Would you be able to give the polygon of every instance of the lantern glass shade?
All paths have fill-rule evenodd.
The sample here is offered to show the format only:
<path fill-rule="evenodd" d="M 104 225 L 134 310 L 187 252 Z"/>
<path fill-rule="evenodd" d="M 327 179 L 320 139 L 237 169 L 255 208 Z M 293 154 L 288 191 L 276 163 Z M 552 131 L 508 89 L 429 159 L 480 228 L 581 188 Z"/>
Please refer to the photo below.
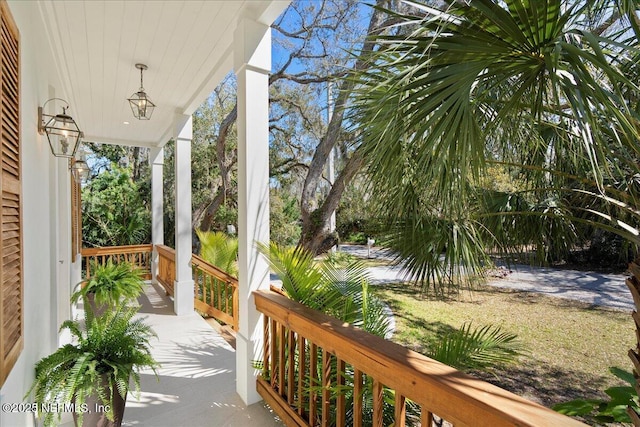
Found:
<path fill-rule="evenodd" d="M 128 100 L 134 116 L 136 119 L 143 120 L 150 120 L 152 114 L 154 110 L 155 105 L 150 99 L 144 90 L 143 81 L 143 72 L 148 69 L 147 65 L 138 63 L 134 66 L 140 70 L 140 89 L 132 95 Z"/>
<path fill-rule="evenodd" d="M 79 183 L 84 182 L 88 179 L 90 171 L 87 163 L 82 157 L 81 159 L 77 159 L 73 162 L 72 171 L 75 180 Z"/>
<path fill-rule="evenodd" d="M 52 153 L 55 157 L 73 158 L 78 148 L 80 139 L 81 132 L 72 117 L 64 113 L 51 116 L 47 123 L 42 127 L 47 136 Z"/>
<path fill-rule="evenodd" d="M 150 119 L 155 107 L 155 105 L 143 90 L 140 90 L 132 95 L 128 100 L 130 104 L 134 117 L 140 120 L 148 120 Z"/>

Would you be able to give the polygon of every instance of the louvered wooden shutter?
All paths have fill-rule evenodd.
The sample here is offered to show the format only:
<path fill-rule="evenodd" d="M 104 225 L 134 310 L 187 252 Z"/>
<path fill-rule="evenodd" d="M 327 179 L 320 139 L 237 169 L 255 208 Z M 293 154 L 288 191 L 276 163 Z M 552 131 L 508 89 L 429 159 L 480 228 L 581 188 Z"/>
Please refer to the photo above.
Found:
<path fill-rule="evenodd" d="M 0 386 L 3 384 L 24 346 L 23 303 L 22 223 L 20 141 L 20 94 L 19 33 L 5 0 L 0 3 L 1 22 L 0 27 L 0 59 L 1 63 L 0 96 L 0 162 L 1 166 L 0 185 L 1 200 L 0 249 Z"/>
<path fill-rule="evenodd" d="M 77 182 L 72 173 L 71 175 L 71 241 L 71 249 L 72 261 L 75 261 L 76 255 L 80 253 L 82 248 L 82 236 L 81 191 L 81 186 L 79 182 Z"/>

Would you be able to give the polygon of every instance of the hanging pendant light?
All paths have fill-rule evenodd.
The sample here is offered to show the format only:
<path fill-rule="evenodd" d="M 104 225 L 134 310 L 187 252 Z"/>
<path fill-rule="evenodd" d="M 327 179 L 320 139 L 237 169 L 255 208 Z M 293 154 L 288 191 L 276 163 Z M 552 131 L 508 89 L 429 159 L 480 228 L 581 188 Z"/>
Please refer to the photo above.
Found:
<path fill-rule="evenodd" d="M 143 82 L 143 70 L 149 68 L 144 64 L 139 63 L 134 66 L 140 70 L 140 89 L 131 96 L 128 100 L 130 104 L 134 117 L 140 120 L 149 120 L 153 112 L 155 105 L 144 91 Z"/>

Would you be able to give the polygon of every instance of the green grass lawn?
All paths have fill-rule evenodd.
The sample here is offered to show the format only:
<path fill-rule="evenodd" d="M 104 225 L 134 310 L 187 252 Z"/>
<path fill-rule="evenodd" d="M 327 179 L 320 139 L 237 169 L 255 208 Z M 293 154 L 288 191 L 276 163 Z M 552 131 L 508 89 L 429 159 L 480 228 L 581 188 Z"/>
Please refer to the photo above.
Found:
<path fill-rule="evenodd" d="M 444 300 L 426 297 L 415 286 L 395 284 L 372 288 L 376 294 L 390 305 L 395 315 L 397 329 L 392 340 L 423 354 L 426 348 L 441 336 L 466 323 L 471 323 L 475 326 L 490 324 L 501 326 L 504 331 L 517 334 L 525 351 L 515 364 L 495 367 L 491 372 L 471 373 L 503 388 L 547 406 L 577 398 L 604 398 L 603 389 L 621 382 L 607 371 L 610 366 L 618 366 L 631 372 L 631 363 L 627 356 L 627 351 L 635 345 L 634 324 L 629 312 L 603 308 L 596 308 L 584 303 L 545 296 L 538 294 L 482 286 L 472 293 L 465 292 L 454 298 Z"/>

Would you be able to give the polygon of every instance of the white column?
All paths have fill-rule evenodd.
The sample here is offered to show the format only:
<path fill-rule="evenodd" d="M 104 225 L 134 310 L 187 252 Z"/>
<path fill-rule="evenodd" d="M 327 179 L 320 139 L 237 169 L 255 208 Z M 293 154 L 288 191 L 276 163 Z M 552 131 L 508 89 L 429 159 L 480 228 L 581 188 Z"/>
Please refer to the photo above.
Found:
<path fill-rule="evenodd" d="M 268 76 L 271 66 L 271 34 L 268 26 L 253 21 L 243 20 L 235 31 L 234 46 L 235 50 L 234 67 L 237 75 L 238 187 L 239 293 L 239 330 L 236 337 L 236 352 L 237 392 L 247 405 L 262 400 L 256 390 L 256 379 L 259 372 L 252 367 L 253 361 L 262 359 L 262 317 L 256 310 L 252 291 L 269 287 L 269 268 L 264 258 L 257 251 L 256 242 L 269 243 L 269 152 Z"/>
<path fill-rule="evenodd" d="M 175 140 L 175 250 L 175 258 L 176 278 L 174 284 L 174 312 L 178 315 L 185 315 L 192 314 L 194 309 L 194 285 L 190 263 L 192 252 L 192 241 L 191 222 L 192 218 L 191 197 L 191 156 L 192 116 L 179 116 L 176 121 L 174 140 Z"/>
<path fill-rule="evenodd" d="M 151 169 L 151 205 L 152 227 L 152 243 L 154 247 L 152 255 L 151 265 L 152 279 L 154 283 L 157 283 L 158 264 L 159 260 L 156 245 L 160 245 L 164 244 L 164 231 L 163 216 L 164 212 L 163 199 L 163 178 L 164 156 L 164 147 L 155 147 L 150 150 L 149 162 Z"/>

